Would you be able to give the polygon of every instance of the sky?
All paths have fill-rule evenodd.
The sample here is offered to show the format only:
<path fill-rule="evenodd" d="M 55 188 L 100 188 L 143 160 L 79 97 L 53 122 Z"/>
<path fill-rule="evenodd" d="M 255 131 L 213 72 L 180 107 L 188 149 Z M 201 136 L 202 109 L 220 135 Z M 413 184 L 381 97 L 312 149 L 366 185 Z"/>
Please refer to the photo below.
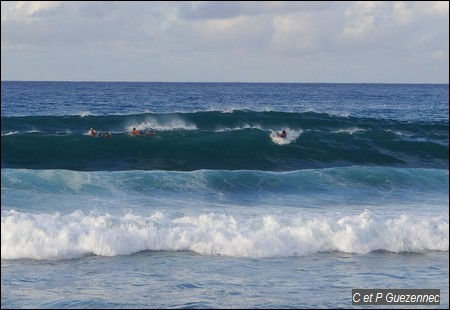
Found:
<path fill-rule="evenodd" d="M 449 83 L 449 1 L 443 1 L 298 1 L 50 1 L 1 1 L 1 80 L 52 81 L 244 82 L 335 83 Z"/>

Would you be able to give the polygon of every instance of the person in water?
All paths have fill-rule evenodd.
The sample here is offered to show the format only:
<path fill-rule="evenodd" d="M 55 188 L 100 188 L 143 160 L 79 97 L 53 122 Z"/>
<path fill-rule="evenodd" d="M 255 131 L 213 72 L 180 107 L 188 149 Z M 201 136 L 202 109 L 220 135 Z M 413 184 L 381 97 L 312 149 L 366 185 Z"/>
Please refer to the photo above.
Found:
<path fill-rule="evenodd" d="M 141 131 L 136 129 L 134 126 L 131 132 L 132 135 L 136 136 L 138 135 L 142 135 Z M 144 134 L 145 136 L 154 135 L 156 134 L 153 132 L 148 132 Z"/>
<path fill-rule="evenodd" d="M 281 138 L 286 138 L 287 136 L 287 134 L 285 130 L 284 130 L 280 133 L 278 133 L 278 136 Z"/>
<path fill-rule="evenodd" d="M 99 134 L 92 128 L 90 128 L 89 132 L 89 136 L 97 136 L 105 138 L 113 136 L 111 132 L 104 134 Z"/>
<path fill-rule="evenodd" d="M 137 130 L 134 126 L 131 132 L 132 135 L 140 135 L 141 134 L 139 130 Z"/>

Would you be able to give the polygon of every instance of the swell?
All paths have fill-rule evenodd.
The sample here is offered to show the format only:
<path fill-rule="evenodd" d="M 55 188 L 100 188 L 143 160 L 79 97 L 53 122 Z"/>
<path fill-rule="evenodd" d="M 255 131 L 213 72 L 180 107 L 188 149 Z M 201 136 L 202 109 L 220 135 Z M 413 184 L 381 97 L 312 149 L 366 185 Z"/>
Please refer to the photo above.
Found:
<path fill-rule="evenodd" d="M 300 113 L 296 112 L 277 112 L 273 111 L 261 112 L 246 110 L 234 110 L 230 112 L 211 111 L 186 113 L 146 113 L 130 115 L 120 115 L 98 116 L 91 115 L 55 116 L 38 116 L 2 117 L 2 136 L 13 132 L 22 133 L 33 131 L 52 134 L 61 133 L 84 134 L 93 126 L 98 131 L 123 133 L 128 131 L 133 127 L 140 129 L 171 130 L 195 129 L 199 130 L 216 131 L 247 127 L 255 127 L 267 129 L 281 129 L 286 127 L 294 129 L 330 131 L 355 129 L 366 130 L 384 129 L 407 134 L 434 134 L 441 135 L 448 131 L 448 121 L 426 122 L 408 122 L 385 119 L 365 118 L 360 118 L 348 116 L 330 115 L 325 113 L 307 112 Z"/>
<path fill-rule="evenodd" d="M 57 169 L 65 169 L 89 171 L 98 170 L 175 170 L 188 171 L 202 169 L 227 169 L 232 170 L 247 169 L 280 171 L 353 165 L 370 165 L 448 169 L 448 123 L 438 122 L 409 122 L 337 116 L 313 112 L 301 113 L 234 111 L 230 113 L 212 112 L 125 115 L 120 116 L 20 117 L 2 117 L 2 168 Z M 101 133 L 111 132 L 112 136 L 106 139 L 88 137 L 87 132 L 91 126 Z M 132 127 L 156 133 L 152 136 L 131 137 L 128 133 Z M 283 129 L 288 131 L 288 139 L 275 138 L 274 133 Z"/>
<path fill-rule="evenodd" d="M 301 170 L 286 172 L 276 172 L 245 170 L 234 171 L 224 170 L 200 170 L 188 172 L 166 171 L 120 171 L 112 172 L 102 171 L 90 172 L 63 170 L 2 169 L 2 189 L 17 189 L 27 191 L 33 190 L 42 193 L 66 193 L 89 194 L 103 192 L 132 192 L 136 194 L 144 194 L 160 192 L 171 193 L 188 193 L 194 195 L 207 191 L 229 193 L 259 192 L 268 193 L 292 193 L 298 195 L 302 193 L 312 194 L 327 191 L 382 191 L 391 193 L 395 191 L 406 190 L 417 192 L 433 192 L 444 193 L 448 191 L 448 170 L 436 169 L 408 169 L 355 166 L 325 169 Z"/>
<path fill-rule="evenodd" d="M 127 255 L 141 251 L 193 251 L 202 255 L 220 255 L 252 257 L 273 257 L 302 256 L 322 252 L 367 253 L 373 251 L 407 252 L 448 251 L 448 169 L 404 169 L 380 167 L 345 167 L 338 168 L 284 172 L 208 170 L 186 172 L 164 171 L 94 171 L 2 169 L 2 255 L 2 259 L 64 259 L 92 255 L 106 256 Z M 308 199 L 313 199 L 313 205 L 307 208 Z M 349 206 L 354 199 L 358 205 L 354 208 Z M 234 208 L 225 208 L 229 202 Z M 267 201 L 271 207 L 265 207 Z"/>

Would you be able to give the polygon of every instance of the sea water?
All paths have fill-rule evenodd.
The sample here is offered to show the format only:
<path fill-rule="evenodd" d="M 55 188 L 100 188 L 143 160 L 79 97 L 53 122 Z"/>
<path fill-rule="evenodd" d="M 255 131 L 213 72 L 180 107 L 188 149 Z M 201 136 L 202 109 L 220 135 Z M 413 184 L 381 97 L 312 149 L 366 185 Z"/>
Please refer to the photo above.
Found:
<path fill-rule="evenodd" d="M 449 264 L 448 85 L 391 84 L 175 83 L 26 82 L 2 82 L 1 107 L 1 212 L 1 308 L 352 308 L 352 288 L 440 288 L 442 308 L 448 308 Z M 133 127 L 153 135 L 131 136 L 130 132 Z M 101 135 L 94 138 L 87 134 L 92 127 Z M 276 136 L 282 130 L 287 130 L 287 139 Z"/>

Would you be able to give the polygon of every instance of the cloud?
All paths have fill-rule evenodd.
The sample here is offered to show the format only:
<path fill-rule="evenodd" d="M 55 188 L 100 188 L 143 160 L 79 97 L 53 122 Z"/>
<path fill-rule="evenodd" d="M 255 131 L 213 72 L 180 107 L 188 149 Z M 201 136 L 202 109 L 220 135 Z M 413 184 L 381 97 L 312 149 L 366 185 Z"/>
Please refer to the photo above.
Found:
<path fill-rule="evenodd" d="M 5 13 L 2 12 L 2 23 L 5 19 L 5 21 L 10 21 L 10 20 L 22 22 L 30 22 L 34 19 L 38 17 L 41 13 L 55 9 L 62 5 L 63 1 L 14 1 L 9 7 L 5 7 Z M 3 12 L 3 2 L 2 0 L 2 10 Z"/>
<path fill-rule="evenodd" d="M 274 32 L 271 40 L 272 46 L 274 50 L 283 53 L 295 53 L 311 52 L 317 50 L 319 46 L 317 30 L 317 25 L 311 15 L 302 13 L 276 16 L 273 22 Z"/>
<path fill-rule="evenodd" d="M 265 51 L 268 47 L 273 29 L 265 16 L 249 16 L 243 15 L 232 18 L 222 19 L 206 19 L 191 21 L 179 21 L 179 23 L 173 25 L 167 34 L 170 38 L 171 44 L 174 48 L 178 48 L 186 52 L 206 53 L 211 52 L 221 52 L 223 53 L 232 51 L 253 52 L 263 49 Z"/>
<path fill-rule="evenodd" d="M 102 44 L 109 45 L 141 45 L 141 42 L 146 42 L 159 35 L 167 19 L 165 15 L 160 15 L 161 7 L 150 3 L 145 5 L 137 4 L 133 7 L 123 2 L 109 2 L 97 1 L 91 2 L 60 2 L 56 4 L 38 2 L 30 4 L 18 3 L 2 21 L 2 47 L 5 43 L 12 45 L 49 46 L 48 45 L 73 47 L 90 44 L 98 45 Z"/>
<path fill-rule="evenodd" d="M 398 1 L 393 3 L 393 18 L 401 25 L 405 25 L 423 17 L 438 18 L 448 16 L 449 8 L 449 2 L 447 1 L 419 2 L 403 1 Z"/>
<path fill-rule="evenodd" d="M 2 20 L 1 35 L 2 57 L 2 78 L 21 71 L 16 67 L 26 62 L 32 71 L 31 59 L 47 63 L 46 68 L 63 64 L 82 74 L 81 65 L 86 64 L 86 71 L 102 64 L 95 72 L 105 71 L 105 76 L 133 76 L 132 69 L 165 77 L 172 71 L 179 81 L 181 76 L 195 76 L 220 77 L 220 71 L 227 72 L 231 80 L 232 75 L 249 77 L 254 72 L 256 81 L 262 74 L 278 80 L 299 78 L 298 71 L 307 76 L 319 76 L 318 67 L 323 71 L 334 66 L 336 79 L 345 71 L 352 75 L 354 80 L 358 79 L 358 68 L 362 68 L 360 76 L 371 67 L 379 66 L 372 72 L 383 72 L 379 67 L 389 63 L 398 63 L 398 68 L 425 63 L 425 59 L 445 66 L 448 62 L 448 2 L 392 2 L 366 1 L 362 2 L 318 1 L 161 1 L 144 2 L 102 1 L 29 1 L 23 2 L 2 2 Z M 112 62 L 120 63 L 121 70 L 114 71 L 118 66 Z M 360 66 L 355 65 L 363 59 L 366 63 Z M 330 70 L 323 80 L 333 75 Z M 345 65 L 353 70 L 344 70 Z"/>
<path fill-rule="evenodd" d="M 240 15 L 240 3 L 236 1 L 218 1 L 216 2 L 206 1 L 204 2 L 185 2 L 181 3 L 179 10 L 180 18 L 185 19 L 227 19 L 235 17 Z"/>
<path fill-rule="evenodd" d="M 434 1 L 428 4 L 427 6 L 425 3 L 418 3 L 416 4 L 420 10 L 421 11 L 423 10 L 425 14 L 427 14 L 433 16 L 448 17 L 449 13 L 449 2 L 447 1 Z"/>
<path fill-rule="evenodd" d="M 354 39 L 361 39 L 370 32 L 374 30 L 379 24 L 385 22 L 389 15 L 386 15 L 384 11 L 386 5 L 382 2 L 366 1 L 357 2 L 345 12 L 347 23 L 342 32 L 343 35 Z"/>
<path fill-rule="evenodd" d="M 333 2 L 321 1 L 238 1 L 196 1 L 192 2 L 183 2 L 180 4 L 179 13 L 181 19 L 224 19 L 233 18 L 241 16 L 252 16 L 266 14 L 288 14 L 296 12 L 300 12 L 321 11 L 329 8 L 333 6 Z"/>
<path fill-rule="evenodd" d="M 431 57 L 436 60 L 441 61 L 443 61 L 448 60 L 449 56 L 449 51 L 448 49 L 446 50 L 440 50 L 434 51 L 431 53 Z"/>

